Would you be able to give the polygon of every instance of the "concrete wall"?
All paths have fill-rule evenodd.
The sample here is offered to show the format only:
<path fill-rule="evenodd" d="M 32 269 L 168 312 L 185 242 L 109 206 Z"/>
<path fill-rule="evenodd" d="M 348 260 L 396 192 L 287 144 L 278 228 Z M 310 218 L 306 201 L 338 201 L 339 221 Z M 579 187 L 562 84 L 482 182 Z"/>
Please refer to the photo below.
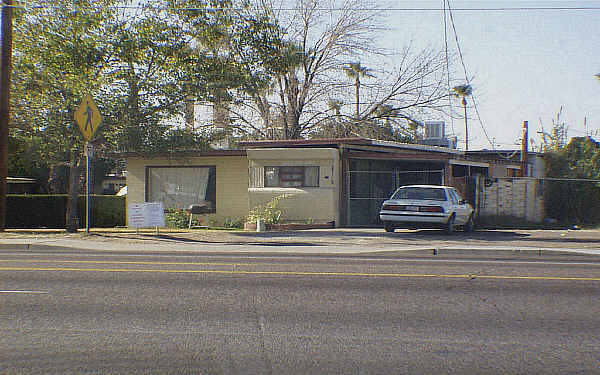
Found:
<path fill-rule="evenodd" d="M 263 149 L 247 150 L 249 162 L 250 186 L 248 190 L 250 208 L 263 204 L 280 195 L 288 194 L 292 196 L 280 202 L 283 208 L 282 221 L 304 221 L 310 218 L 316 223 L 335 221 L 338 227 L 340 222 L 339 197 L 340 186 L 339 175 L 340 164 L 338 150 L 329 148 L 310 148 L 300 149 L 288 148 L 284 149 L 273 148 Z M 319 187 L 283 188 L 264 187 L 264 166 L 319 166 Z"/>
<path fill-rule="evenodd" d="M 128 188 L 127 203 L 141 203 L 145 201 L 146 191 L 146 167 L 151 166 L 216 166 L 216 213 L 205 216 L 209 220 L 213 220 L 220 223 L 226 218 L 244 218 L 248 212 L 248 159 L 244 156 L 219 156 L 217 157 L 192 157 L 173 159 L 175 158 L 142 158 L 136 157 L 127 159 L 127 184 Z"/>
<path fill-rule="evenodd" d="M 480 215 L 485 216 L 509 216 L 522 218 L 532 222 L 542 222 L 545 216 L 544 209 L 543 191 L 538 180 L 531 178 L 521 178 L 517 179 L 505 178 L 492 178 L 488 180 L 488 184 L 482 184 L 482 189 L 480 199 Z"/>

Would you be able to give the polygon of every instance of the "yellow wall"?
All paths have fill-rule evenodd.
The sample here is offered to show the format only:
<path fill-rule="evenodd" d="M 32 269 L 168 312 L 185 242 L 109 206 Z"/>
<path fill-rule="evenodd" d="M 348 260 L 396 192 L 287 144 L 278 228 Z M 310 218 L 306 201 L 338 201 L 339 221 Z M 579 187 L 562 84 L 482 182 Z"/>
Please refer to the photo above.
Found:
<path fill-rule="evenodd" d="M 339 209 L 339 155 L 337 149 L 321 148 L 310 148 L 300 149 L 288 148 L 284 149 L 273 148 L 263 149 L 247 150 L 250 170 L 250 187 L 248 191 L 249 207 L 251 208 L 263 204 L 280 195 L 290 194 L 292 196 L 281 201 L 283 221 L 304 221 L 311 218 L 315 223 L 335 221 L 337 226 L 340 222 Z M 289 188 L 264 188 L 264 166 L 319 166 L 319 187 Z"/>
<path fill-rule="evenodd" d="M 127 159 L 127 183 L 128 189 L 127 204 L 145 202 L 145 186 L 146 166 L 216 166 L 216 214 L 206 215 L 207 219 L 222 223 L 225 218 L 244 218 L 248 212 L 248 161 L 246 156 L 219 156 L 217 157 L 191 157 L 175 159 L 167 158 L 143 158 L 135 157 Z"/>
<path fill-rule="evenodd" d="M 207 219 L 222 223 L 225 218 L 245 218 L 250 208 L 266 203 L 275 197 L 290 193 L 292 197 L 281 202 L 283 210 L 282 220 L 303 222 L 310 218 L 316 223 L 335 221 L 338 226 L 340 222 L 339 210 L 340 172 L 339 155 L 337 149 L 317 148 L 313 149 L 265 149 L 247 150 L 247 156 L 192 157 L 175 159 L 165 158 L 147 158 L 133 157 L 127 159 L 127 182 L 128 190 L 127 203 L 141 203 L 145 201 L 146 175 L 146 166 L 216 166 L 216 214 L 207 215 Z M 319 187 L 303 188 L 264 188 L 264 166 L 295 166 L 319 166 Z"/>

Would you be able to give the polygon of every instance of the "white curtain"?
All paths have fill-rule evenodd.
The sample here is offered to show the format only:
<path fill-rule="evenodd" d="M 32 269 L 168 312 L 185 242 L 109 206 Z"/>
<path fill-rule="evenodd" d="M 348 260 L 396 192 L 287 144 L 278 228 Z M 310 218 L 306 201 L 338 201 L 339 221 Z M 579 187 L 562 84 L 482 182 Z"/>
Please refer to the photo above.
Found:
<path fill-rule="evenodd" d="M 204 203 L 206 199 L 210 168 L 164 168 L 150 167 L 149 196 L 150 202 L 163 202 L 165 208 L 186 208 L 192 204 Z"/>

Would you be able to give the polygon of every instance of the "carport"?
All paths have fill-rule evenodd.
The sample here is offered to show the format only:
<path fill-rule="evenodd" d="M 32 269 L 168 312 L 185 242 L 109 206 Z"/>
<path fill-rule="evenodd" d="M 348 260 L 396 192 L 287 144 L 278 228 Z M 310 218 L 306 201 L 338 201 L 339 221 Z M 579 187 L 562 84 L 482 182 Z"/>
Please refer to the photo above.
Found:
<path fill-rule="evenodd" d="M 346 145 L 343 149 L 342 156 L 344 183 L 344 188 L 342 192 L 342 209 L 346 227 L 365 227 L 382 225 L 379 221 L 378 214 L 381 205 L 398 187 L 413 184 L 422 184 L 445 185 L 449 180 L 449 162 L 459 151 L 446 148 L 432 146 L 373 141 L 370 146 Z"/>

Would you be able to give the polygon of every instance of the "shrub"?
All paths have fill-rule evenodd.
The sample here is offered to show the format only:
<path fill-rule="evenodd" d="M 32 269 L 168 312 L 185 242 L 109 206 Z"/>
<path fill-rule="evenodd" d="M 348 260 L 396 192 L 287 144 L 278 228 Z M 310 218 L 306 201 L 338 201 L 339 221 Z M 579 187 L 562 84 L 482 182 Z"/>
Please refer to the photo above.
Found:
<path fill-rule="evenodd" d="M 223 225 L 224 228 L 228 228 L 241 229 L 244 227 L 244 219 L 240 218 L 225 218 Z"/>
<path fill-rule="evenodd" d="M 266 224 L 275 224 L 279 223 L 281 218 L 282 212 L 280 205 L 281 201 L 285 199 L 288 199 L 294 195 L 290 194 L 285 194 L 273 198 L 273 199 L 265 204 L 254 207 L 249 213 L 245 221 L 248 223 L 256 223 L 258 219 L 262 219 Z"/>
<path fill-rule="evenodd" d="M 60 195 L 7 195 L 6 228 L 65 228 L 65 219 L 68 197 L 65 193 Z M 90 214 L 91 227 L 112 227 L 125 225 L 125 197 L 96 195 L 92 195 Z M 85 195 L 80 195 L 78 200 L 79 228 L 85 227 Z"/>
<path fill-rule="evenodd" d="M 126 216 L 125 200 L 125 196 L 103 195 L 92 195 L 90 215 L 91 227 L 101 227 L 106 228 L 125 225 L 125 214 Z M 80 220 L 80 225 L 85 227 L 85 196 L 79 196 L 78 208 L 80 216 L 83 220 Z"/>
<path fill-rule="evenodd" d="M 190 214 L 182 209 L 167 209 L 165 214 L 165 218 L 166 226 L 169 228 L 185 229 L 189 228 L 189 224 Z M 203 219 L 195 215 L 192 219 L 192 226 L 198 226 L 202 225 Z"/>
<path fill-rule="evenodd" d="M 8 195 L 6 203 L 6 228 L 65 228 L 65 220 L 67 195 Z"/>

